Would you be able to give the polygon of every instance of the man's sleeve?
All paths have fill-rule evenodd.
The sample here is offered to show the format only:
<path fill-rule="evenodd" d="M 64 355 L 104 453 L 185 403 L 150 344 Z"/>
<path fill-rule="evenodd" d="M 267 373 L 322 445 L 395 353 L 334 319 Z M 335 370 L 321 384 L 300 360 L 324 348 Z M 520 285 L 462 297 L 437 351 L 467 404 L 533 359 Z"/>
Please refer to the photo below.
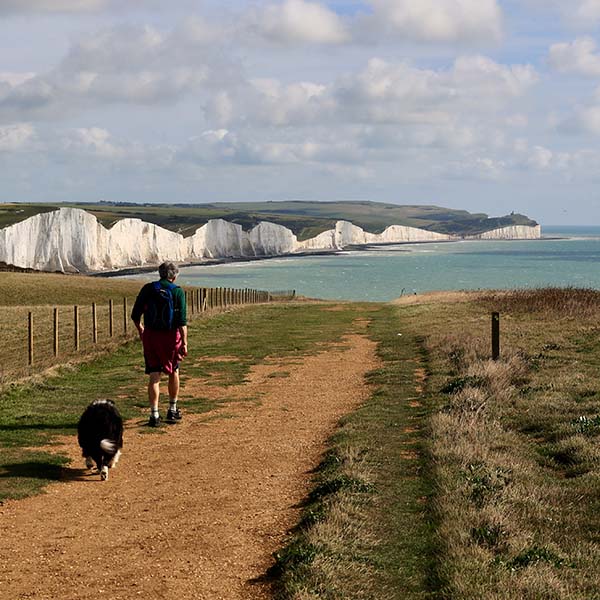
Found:
<path fill-rule="evenodd" d="M 140 291 L 133 306 L 131 314 L 131 319 L 136 323 L 140 323 L 146 304 L 146 289 L 147 285 L 145 285 Z"/>
<path fill-rule="evenodd" d="M 177 317 L 177 326 L 179 327 L 187 325 L 187 308 L 186 304 L 185 293 L 183 289 L 179 287 L 176 291 L 179 303 L 179 311 Z"/>

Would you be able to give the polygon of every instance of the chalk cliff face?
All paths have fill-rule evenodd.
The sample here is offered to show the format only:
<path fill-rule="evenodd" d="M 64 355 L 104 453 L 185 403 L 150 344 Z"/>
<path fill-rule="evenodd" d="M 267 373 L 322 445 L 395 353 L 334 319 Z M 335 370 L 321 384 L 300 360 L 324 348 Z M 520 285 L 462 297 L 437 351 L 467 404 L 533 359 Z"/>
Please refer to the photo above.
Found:
<path fill-rule="evenodd" d="M 365 231 L 360 227 L 346 221 L 338 221 L 335 228 L 322 233 L 314 238 L 298 243 L 299 248 L 306 249 L 341 249 L 348 246 L 354 245 L 430 241 L 445 241 L 455 239 L 454 237 L 425 230 L 406 226 L 393 225 L 387 228 L 380 234 L 374 234 Z"/>
<path fill-rule="evenodd" d="M 247 235 L 239 224 L 230 223 L 221 219 L 216 219 L 209 221 L 197 230 L 195 234 L 186 240 L 179 234 L 180 242 L 185 258 L 180 260 L 212 258 L 225 258 L 249 256 L 255 256 Z"/>
<path fill-rule="evenodd" d="M 94 216 L 82 210 L 63 209 L 36 215 L 24 221 L 0 230 L 0 260 L 12 265 L 40 270 L 58 271 L 93 270 L 101 268 L 106 260 L 106 251 L 107 231 L 99 224 Z"/>
<path fill-rule="evenodd" d="M 510 226 L 493 230 L 474 236 L 469 236 L 469 239 L 496 240 L 532 239 L 539 239 L 541 236 L 541 226 L 537 225 L 538 226 Z"/>
<path fill-rule="evenodd" d="M 248 237 L 255 256 L 270 256 L 288 254 L 294 252 L 298 247 L 298 242 L 297 238 L 292 231 L 283 226 L 268 222 L 261 222 L 249 232 Z"/>
<path fill-rule="evenodd" d="M 335 228 L 306 241 L 299 242 L 293 232 L 283 226 L 263 221 L 247 233 L 239 225 L 219 219 L 209 221 L 188 238 L 138 219 L 123 219 L 109 229 L 102 226 L 93 215 L 80 209 L 62 208 L 57 211 L 39 214 L 14 225 L 0 230 L 0 261 L 18 267 L 49 271 L 88 272 L 158 264 L 166 260 L 177 262 L 198 261 L 205 259 L 274 256 L 309 250 L 341 249 L 352 245 L 425 241 L 443 241 L 457 238 L 416 228 L 394 225 L 387 228 L 380 234 L 372 234 L 346 221 L 338 221 Z M 480 239 L 525 239 L 540 238 L 540 227 L 513 226 L 475 236 Z"/>

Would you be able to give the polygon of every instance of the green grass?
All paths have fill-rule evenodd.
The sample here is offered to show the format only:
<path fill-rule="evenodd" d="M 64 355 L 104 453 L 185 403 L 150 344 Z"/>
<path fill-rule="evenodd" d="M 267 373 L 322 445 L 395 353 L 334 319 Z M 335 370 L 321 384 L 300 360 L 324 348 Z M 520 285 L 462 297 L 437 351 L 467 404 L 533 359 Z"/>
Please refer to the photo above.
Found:
<path fill-rule="evenodd" d="M 327 305 L 293 304 L 268 305 L 252 309 L 217 315 L 194 324 L 195 334 L 202 341 L 192 365 L 187 366 L 186 375 L 197 377 L 208 377 L 224 386 L 242 383 L 250 366 L 269 357 L 285 357 L 291 360 L 304 355 L 315 348 L 316 344 L 340 340 L 344 333 L 351 329 L 354 319 L 362 315 L 365 309 L 360 304 L 346 304 L 342 310 L 330 311 Z"/>

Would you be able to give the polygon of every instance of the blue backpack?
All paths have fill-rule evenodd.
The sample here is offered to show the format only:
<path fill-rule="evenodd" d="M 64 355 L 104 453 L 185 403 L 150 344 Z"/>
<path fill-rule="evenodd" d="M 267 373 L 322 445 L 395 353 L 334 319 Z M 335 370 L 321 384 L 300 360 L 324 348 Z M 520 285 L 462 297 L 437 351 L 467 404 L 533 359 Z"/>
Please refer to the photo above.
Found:
<path fill-rule="evenodd" d="M 154 282 L 152 294 L 149 299 L 144 314 L 144 324 L 151 329 L 156 330 L 169 330 L 173 329 L 174 313 L 173 290 L 179 287 L 170 282 L 166 288 L 162 286 L 160 282 Z"/>

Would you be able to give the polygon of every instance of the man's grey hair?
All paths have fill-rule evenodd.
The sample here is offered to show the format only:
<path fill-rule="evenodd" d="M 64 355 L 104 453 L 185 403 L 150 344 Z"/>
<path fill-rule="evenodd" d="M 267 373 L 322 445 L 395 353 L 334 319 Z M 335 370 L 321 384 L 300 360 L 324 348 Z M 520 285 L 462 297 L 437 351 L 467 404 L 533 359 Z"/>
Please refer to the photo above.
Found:
<path fill-rule="evenodd" d="M 161 279 L 173 280 L 179 272 L 178 267 L 174 263 L 170 262 L 165 262 L 160 265 L 158 269 Z"/>

